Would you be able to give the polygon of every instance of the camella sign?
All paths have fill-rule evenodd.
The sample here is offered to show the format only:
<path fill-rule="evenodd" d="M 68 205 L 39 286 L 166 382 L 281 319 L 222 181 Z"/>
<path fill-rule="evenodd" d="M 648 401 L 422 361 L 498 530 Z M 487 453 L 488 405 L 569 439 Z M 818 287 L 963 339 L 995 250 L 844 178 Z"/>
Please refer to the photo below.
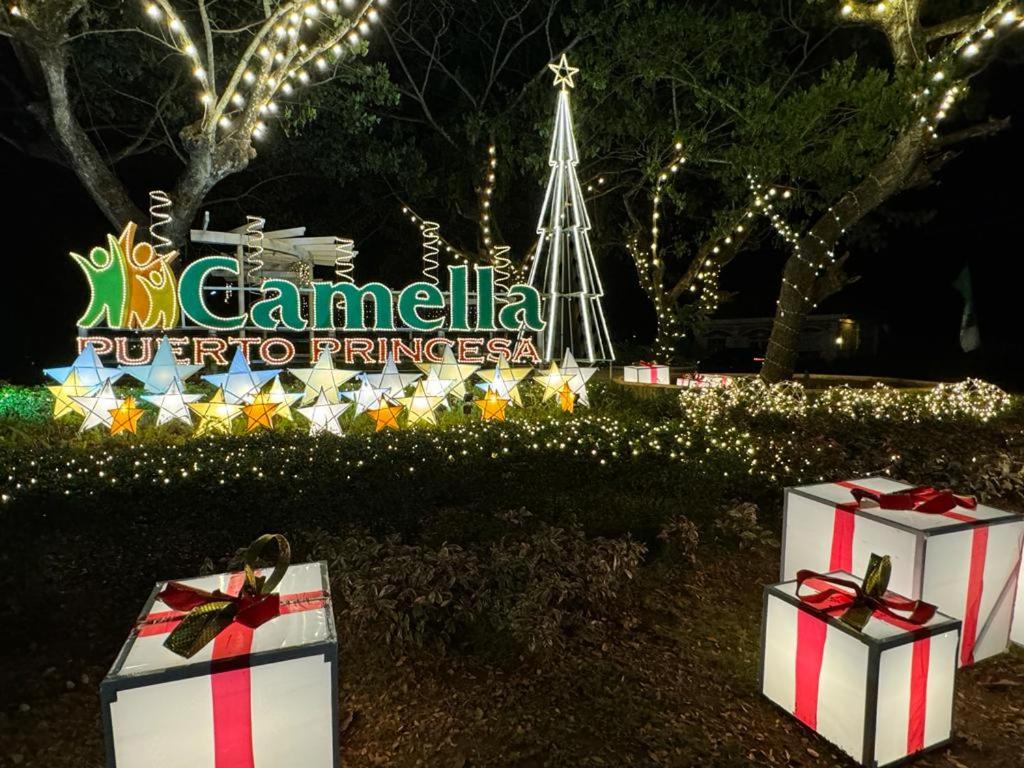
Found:
<path fill-rule="evenodd" d="M 135 242 L 136 226 L 130 223 L 118 239 L 108 235 L 106 247 L 96 246 L 86 255 L 70 254 L 88 280 L 91 300 L 77 323 L 82 330 L 167 331 L 179 360 L 227 365 L 229 345 L 239 345 L 250 359 L 257 356 L 270 365 L 288 363 L 296 354 L 294 342 L 286 336 L 266 334 L 308 334 L 312 359 L 325 352 L 343 356 L 346 362 L 379 363 L 391 354 L 398 361 L 440 361 L 446 347 L 452 347 L 464 362 L 540 361 L 532 337 L 544 328 L 538 291 L 529 285 L 513 285 L 506 294 L 496 295 L 493 266 L 448 266 L 449 289 L 446 295 L 438 286 L 420 280 L 396 292 L 378 281 L 362 284 L 313 280 L 302 292 L 291 280 L 271 278 L 251 290 L 260 296 L 240 315 L 207 302 L 212 277 L 239 277 L 239 259 L 229 256 L 207 256 L 191 262 L 177 279 L 170 265 L 176 253 L 160 255 L 150 243 Z M 79 347 L 91 340 L 100 355 L 114 353 L 122 364 L 147 363 L 155 347 L 151 336 L 94 335 L 80 334 Z M 183 324 L 215 335 L 170 337 L 170 330 L 184 329 Z M 420 338 L 417 334 L 456 333 L 454 337 Z M 504 332 L 516 335 L 515 339 L 492 335 Z M 388 338 L 386 334 L 400 331 L 404 336 Z M 471 298 L 475 298 L 475 314 L 470 312 Z"/>

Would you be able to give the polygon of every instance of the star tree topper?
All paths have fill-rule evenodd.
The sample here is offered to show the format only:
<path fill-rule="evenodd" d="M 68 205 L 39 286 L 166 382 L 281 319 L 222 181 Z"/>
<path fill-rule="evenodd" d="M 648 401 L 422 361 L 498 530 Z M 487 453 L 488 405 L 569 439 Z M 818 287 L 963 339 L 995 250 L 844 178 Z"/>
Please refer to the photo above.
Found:
<path fill-rule="evenodd" d="M 224 401 L 229 404 L 235 404 L 242 403 L 254 390 L 258 390 L 271 379 L 281 373 L 280 369 L 273 369 L 253 371 L 240 348 L 237 348 L 227 373 L 206 375 L 202 378 L 221 390 Z"/>
<path fill-rule="evenodd" d="M 553 85 L 557 86 L 561 85 L 563 89 L 570 88 L 574 88 L 573 77 L 579 72 L 579 68 L 571 67 L 568 62 L 567 56 L 564 52 L 557 64 L 552 63 L 548 64 L 548 68 L 555 74 Z"/>
<path fill-rule="evenodd" d="M 168 337 L 164 336 L 160 341 L 156 352 L 149 365 L 125 366 L 121 370 L 142 383 L 146 392 L 159 394 L 166 392 L 172 383 L 177 383 L 180 389 L 183 385 L 185 380 L 202 369 L 202 365 L 179 364 L 174 355 L 173 348 Z"/>
<path fill-rule="evenodd" d="M 154 405 L 159 409 L 157 415 L 157 426 L 172 422 L 180 422 L 190 427 L 192 426 L 192 420 L 188 404 L 200 400 L 203 396 L 199 394 L 183 394 L 179 381 L 174 380 L 163 394 L 153 395 L 143 395 L 142 399 Z"/>
<path fill-rule="evenodd" d="M 289 368 L 288 372 L 304 383 L 301 405 L 306 405 L 318 399 L 321 392 L 325 394 L 330 402 L 335 403 L 339 402 L 338 389 L 351 379 L 357 375 L 357 371 L 335 369 L 332 357 L 328 354 L 321 354 L 312 368 Z"/>

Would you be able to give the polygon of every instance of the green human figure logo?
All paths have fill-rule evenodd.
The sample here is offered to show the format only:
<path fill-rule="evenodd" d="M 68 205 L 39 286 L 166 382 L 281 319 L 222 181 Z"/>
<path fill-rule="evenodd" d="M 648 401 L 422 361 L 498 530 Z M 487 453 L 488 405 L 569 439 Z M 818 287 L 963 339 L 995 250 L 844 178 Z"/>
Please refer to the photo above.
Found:
<path fill-rule="evenodd" d="M 125 261 L 117 241 L 113 236 L 107 235 L 108 248 L 96 246 L 90 250 L 88 257 L 72 252 L 70 255 L 84 272 L 90 287 L 90 302 L 77 324 L 83 327 L 93 327 L 105 321 L 110 328 L 122 328 L 125 324 L 128 305 L 127 298 L 127 273 Z"/>

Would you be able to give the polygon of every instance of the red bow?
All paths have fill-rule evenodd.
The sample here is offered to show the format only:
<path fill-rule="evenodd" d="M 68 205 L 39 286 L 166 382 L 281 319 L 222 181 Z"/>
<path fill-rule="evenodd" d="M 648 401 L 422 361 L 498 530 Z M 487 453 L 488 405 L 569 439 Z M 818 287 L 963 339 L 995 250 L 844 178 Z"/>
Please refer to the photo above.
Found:
<path fill-rule="evenodd" d="M 929 514 L 942 514 L 948 512 L 958 506 L 972 510 L 978 506 L 975 497 L 958 495 L 947 489 L 940 490 L 929 486 L 920 486 L 889 493 L 867 489 L 857 488 L 851 489 L 851 493 L 859 503 L 866 499 L 876 503 L 881 509 L 914 511 Z"/>
<path fill-rule="evenodd" d="M 862 586 L 852 581 L 807 570 L 798 570 L 796 582 L 796 595 L 802 601 L 820 610 L 830 613 L 839 613 L 840 620 L 858 630 L 862 630 L 872 615 L 879 614 L 896 622 L 919 626 L 928 622 L 936 614 L 937 606 L 918 600 L 912 600 L 887 591 L 891 570 L 890 557 L 872 554 Z M 813 595 L 800 595 L 800 588 L 806 584 L 819 590 Z"/>
<path fill-rule="evenodd" d="M 270 594 L 254 594 L 243 585 L 240 595 L 234 596 L 218 590 L 210 592 L 176 582 L 168 582 L 159 595 L 159 599 L 174 610 L 187 613 L 201 606 L 228 603 L 235 606 L 232 622 L 242 624 L 254 630 L 280 614 L 280 594 L 275 592 Z"/>

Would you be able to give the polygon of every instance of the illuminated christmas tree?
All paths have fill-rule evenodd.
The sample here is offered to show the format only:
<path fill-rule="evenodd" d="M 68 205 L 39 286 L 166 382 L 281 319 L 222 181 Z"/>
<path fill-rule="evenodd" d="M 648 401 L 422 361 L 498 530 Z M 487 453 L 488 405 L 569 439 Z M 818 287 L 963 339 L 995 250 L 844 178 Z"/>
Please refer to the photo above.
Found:
<path fill-rule="evenodd" d="M 538 289 L 542 298 L 542 316 L 547 325 L 539 337 L 539 350 L 545 360 L 551 360 L 569 347 L 579 360 L 589 362 L 614 360 L 614 355 L 601 303 L 603 291 L 589 237 L 590 222 L 576 170 L 579 159 L 571 115 L 569 92 L 578 69 L 570 67 L 564 53 L 559 63 L 548 65 L 555 74 L 554 85 L 560 87 L 549 161 L 552 168 L 538 225 L 539 240 L 531 264 L 529 283 Z"/>

